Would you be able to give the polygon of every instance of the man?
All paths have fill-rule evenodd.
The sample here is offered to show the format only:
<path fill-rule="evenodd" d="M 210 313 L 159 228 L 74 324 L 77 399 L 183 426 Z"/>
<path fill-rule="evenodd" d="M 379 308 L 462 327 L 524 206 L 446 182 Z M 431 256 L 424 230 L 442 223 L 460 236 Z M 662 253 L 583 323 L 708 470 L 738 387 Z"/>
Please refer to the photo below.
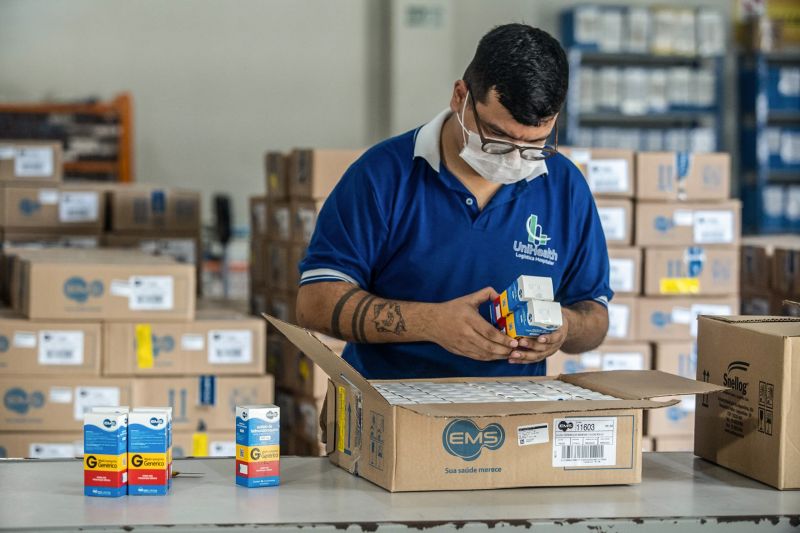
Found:
<path fill-rule="evenodd" d="M 368 379 L 533 375 L 545 374 L 544 359 L 560 349 L 575 354 L 595 348 L 603 340 L 608 326 L 607 303 L 613 294 L 609 287 L 607 249 L 597 210 L 585 180 L 575 166 L 545 142 L 550 138 L 557 147 L 556 120 L 568 87 L 568 63 L 560 44 L 545 32 L 520 23 L 497 27 L 482 38 L 463 79 L 455 82 L 449 108 L 422 127 L 374 146 L 349 168 L 323 207 L 305 259 L 300 264 L 301 284 L 296 305 L 300 325 L 349 341 L 343 357 Z M 488 323 L 485 304 L 522 274 L 552 277 L 556 298 L 563 305 L 563 325 L 558 331 L 532 339 L 507 337 Z"/>

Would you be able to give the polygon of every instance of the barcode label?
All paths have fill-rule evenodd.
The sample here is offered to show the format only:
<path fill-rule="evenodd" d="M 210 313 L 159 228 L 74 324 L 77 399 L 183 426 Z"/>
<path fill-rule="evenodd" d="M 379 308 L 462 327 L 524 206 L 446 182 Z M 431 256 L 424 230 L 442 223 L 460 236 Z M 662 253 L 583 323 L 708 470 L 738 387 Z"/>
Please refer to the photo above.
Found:
<path fill-rule="evenodd" d="M 616 466 L 617 421 L 616 417 L 582 417 L 580 418 L 571 418 L 555 419 L 553 423 L 553 467 L 571 467 Z"/>
<path fill-rule="evenodd" d="M 52 176 L 54 172 L 54 156 L 52 148 L 25 147 L 27 148 L 17 148 L 14 168 L 16 177 L 25 178 L 46 178 Z"/>
<path fill-rule="evenodd" d="M 93 407 L 116 407 L 120 405 L 121 391 L 119 387 L 76 387 L 74 397 L 74 416 L 75 420 L 83 420 L 85 414 L 89 412 Z"/>
<path fill-rule="evenodd" d="M 99 212 L 99 194 L 96 192 L 77 192 L 63 191 L 60 196 L 59 203 L 59 221 L 65 223 L 72 223 L 93 222 L 98 220 Z"/>
<path fill-rule="evenodd" d="M 623 241 L 627 240 L 627 221 L 626 210 L 621 207 L 598 207 L 598 213 L 603 230 L 608 241 Z"/>
<path fill-rule="evenodd" d="M 246 364 L 251 362 L 253 358 L 252 349 L 252 332 L 249 330 L 213 330 L 208 332 L 208 362 L 211 364 Z"/>
<path fill-rule="evenodd" d="M 694 240 L 696 244 L 728 244 L 734 242 L 734 215 L 732 211 L 723 211 L 719 210 L 713 211 L 696 211 L 694 221 Z"/>
<path fill-rule="evenodd" d="M 81 365 L 84 361 L 84 333 L 81 331 L 68 331 L 44 330 L 39 332 L 38 339 L 38 362 L 42 365 Z"/>
<path fill-rule="evenodd" d="M 169 310 L 173 309 L 174 289 L 173 277 L 169 276 L 135 276 L 130 279 L 129 284 L 130 288 L 129 303 L 130 310 Z"/>

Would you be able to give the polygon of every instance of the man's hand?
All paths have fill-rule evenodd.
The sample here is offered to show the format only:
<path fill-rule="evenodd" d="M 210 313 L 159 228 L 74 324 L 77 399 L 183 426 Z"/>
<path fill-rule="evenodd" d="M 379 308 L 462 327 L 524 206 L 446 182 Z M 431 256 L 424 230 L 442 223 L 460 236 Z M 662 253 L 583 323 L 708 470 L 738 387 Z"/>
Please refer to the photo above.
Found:
<path fill-rule="evenodd" d="M 557 352 L 566 341 L 569 333 L 569 310 L 562 308 L 562 326 L 556 331 L 534 338 L 519 338 L 519 347 L 512 352 L 508 360 L 509 363 L 516 364 L 535 363 L 541 361 Z"/>
<path fill-rule="evenodd" d="M 430 323 L 431 329 L 429 333 L 430 340 L 453 353 L 477 360 L 486 361 L 507 359 L 513 350 L 519 346 L 519 341 L 511 338 L 502 333 L 478 313 L 477 309 L 483 303 L 494 299 L 499 296 L 494 289 L 488 287 L 469 295 L 436 305 L 436 310 Z"/>

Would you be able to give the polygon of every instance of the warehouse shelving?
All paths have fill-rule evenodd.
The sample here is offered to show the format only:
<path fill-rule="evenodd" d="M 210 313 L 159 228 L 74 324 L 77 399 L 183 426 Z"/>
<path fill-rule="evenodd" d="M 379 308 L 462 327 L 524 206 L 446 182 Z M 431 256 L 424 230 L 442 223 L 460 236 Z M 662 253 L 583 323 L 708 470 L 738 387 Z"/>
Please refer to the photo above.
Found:
<path fill-rule="evenodd" d="M 133 99 L 129 93 L 121 93 L 109 101 L 20 103 L 0 103 L 0 138 L 11 139 L 44 139 L 61 141 L 65 151 L 64 174 L 66 179 L 74 178 L 107 181 L 134 182 L 133 143 Z M 78 145 L 82 142 L 90 148 L 81 150 Z M 99 150 L 92 151 L 92 144 Z"/>

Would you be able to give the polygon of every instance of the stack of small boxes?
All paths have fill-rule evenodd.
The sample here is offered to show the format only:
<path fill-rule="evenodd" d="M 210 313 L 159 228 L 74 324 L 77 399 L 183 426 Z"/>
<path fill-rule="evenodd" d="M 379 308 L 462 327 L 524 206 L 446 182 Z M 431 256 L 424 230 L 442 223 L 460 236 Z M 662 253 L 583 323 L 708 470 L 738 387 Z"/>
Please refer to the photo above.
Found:
<path fill-rule="evenodd" d="M 567 373 L 590 370 L 640 369 L 652 368 L 693 378 L 696 370 L 696 317 L 700 314 L 736 314 L 738 307 L 740 204 L 730 200 L 730 157 L 724 153 L 632 152 L 613 150 L 563 148 L 564 152 L 581 168 L 594 193 L 609 247 L 610 279 L 615 296 L 609 307 L 609 330 L 606 342 L 597 349 L 581 355 L 558 354 L 548 359 L 548 374 Z M 646 431 L 651 439 L 644 444 L 663 451 L 691 449 L 694 424 L 694 400 L 687 400 L 676 406 L 647 414 Z M 610 195 L 626 196 L 611 200 Z"/>
<path fill-rule="evenodd" d="M 317 215 L 327 197 L 346 170 L 362 153 L 358 150 L 322 150 L 297 149 L 287 154 L 269 151 L 265 157 L 267 195 L 251 198 L 251 313 L 258 315 L 265 312 L 286 321 L 295 322 L 295 305 L 299 283 L 298 263 L 303 259 L 315 227 Z M 267 351 L 268 370 L 276 376 L 276 400 L 283 413 L 282 440 L 286 453 L 297 455 L 319 455 L 324 453 L 319 441 L 318 419 L 327 384 L 327 378 L 319 368 L 280 334 L 270 334 Z M 326 338 L 340 353 L 345 343 Z"/>
<path fill-rule="evenodd" d="M 491 303 L 490 310 L 491 320 L 497 329 L 511 337 L 534 337 L 555 331 L 562 326 L 562 315 L 560 303 L 554 302 L 552 278 L 521 275 Z"/>
<path fill-rule="evenodd" d="M 771 235 L 773 236 L 747 237 L 743 240 L 741 256 L 741 270 L 742 314 L 757 315 L 796 316 L 799 311 L 797 306 L 784 304 L 785 301 L 800 301 L 800 235 Z"/>

